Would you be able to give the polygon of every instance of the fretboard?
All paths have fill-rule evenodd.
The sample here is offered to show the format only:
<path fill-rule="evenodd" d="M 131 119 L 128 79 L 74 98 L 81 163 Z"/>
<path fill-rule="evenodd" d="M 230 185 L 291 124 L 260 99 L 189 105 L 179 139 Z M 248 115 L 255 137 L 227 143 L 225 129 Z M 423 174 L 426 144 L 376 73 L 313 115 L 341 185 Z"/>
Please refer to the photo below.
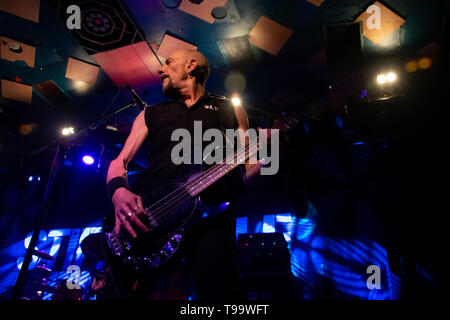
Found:
<path fill-rule="evenodd" d="M 246 148 L 236 152 L 230 156 L 225 159 L 224 163 L 216 164 L 211 167 L 190 182 L 186 183 L 185 187 L 188 193 L 193 197 L 194 197 L 223 177 L 233 170 L 239 165 L 244 163 L 250 158 L 257 154 L 258 148 L 258 144 L 259 143 L 255 142 L 245 147 Z"/>
<path fill-rule="evenodd" d="M 185 189 L 192 197 L 194 197 L 223 177 L 236 168 L 238 165 L 243 164 L 249 159 L 256 155 L 260 147 L 258 138 L 242 149 L 237 151 L 232 155 L 228 156 L 223 163 L 214 165 L 194 179 L 184 185 Z M 277 129 L 281 131 L 286 131 L 299 122 L 294 116 L 283 120 L 271 129 Z"/>

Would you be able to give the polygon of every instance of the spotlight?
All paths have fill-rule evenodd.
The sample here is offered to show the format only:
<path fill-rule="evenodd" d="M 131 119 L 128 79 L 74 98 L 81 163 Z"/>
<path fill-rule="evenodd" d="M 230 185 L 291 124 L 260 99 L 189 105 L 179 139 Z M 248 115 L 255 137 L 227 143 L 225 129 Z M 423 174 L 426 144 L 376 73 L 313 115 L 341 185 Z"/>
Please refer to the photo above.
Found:
<path fill-rule="evenodd" d="M 377 76 L 377 82 L 380 84 L 385 84 L 387 82 L 387 78 L 386 75 L 382 74 L 381 74 Z"/>
<path fill-rule="evenodd" d="M 116 126 L 108 125 L 106 127 L 107 131 L 108 130 L 116 132 L 118 131 L 118 128 Z"/>
<path fill-rule="evenodd" d="M 237 107 L 235 106 L 240 106 L 242 101 L 241 100 L 238 96 L 233 96 L 235 97 L 232 97 L 231 101 L 233 105 L 233 106 Z"/>
<path fill-rule="evenodd" d="M 390 72 L 386 74 L 379 74 L 377 77 L 377 82 L 381 85 L 388 83 L 392 83 L 396 81 L 397 80 L 397 76 L 396 73 L 392 72 Z"/>
<path fill-rule="evenodd" d="M 420 59 L 418 63 L 419 68 L 423 70 L 430 68 L 432 65 L 432 60 L 430 58 L 426 57 L 421 59 Z"/>
<path fill-rule="evenodd" d="M 393 72 L 389 72 L 387 75 L 387 81 L 389 82 L 393 82 L 397 80 L 397 75 Z"/>
<path fill-rule="evenodd" d="M 90 166 L 91 165 L 94 163 L 94 159 L 93 157 L 89 155 L 86 155 L 82 157 L 82 159 L 85 164 Z"/>
<path fill-rule="evenodd" d="M 74 134 L 75 132 L 73 127 L 66 127 L 62 129 L 61 134 L 64 136 L 68 136 Z"/>
<path fill-rule="evenodd" d="M 413 72 L 417 71 L 418 67 L 418 66 L 417 62 L 413 61 L 411 61 L 406 64 L 406 70 L 409 72 Z"/>
<path fill-rule="evenodd" d="M 27 180 L 29 181 L 27 182 L 40 182 L 41 180 L 41 176 L 39 175 L 33 176 L 35 175 L 30 175 Z"/>
<path fill-rule="evenodd" d="M 83 81 L 77 80 L 75 80 L 74 83 L 74 87 L 76 91 L 81 93 L 86 91 L 90 88 L 89 84 Z"/>

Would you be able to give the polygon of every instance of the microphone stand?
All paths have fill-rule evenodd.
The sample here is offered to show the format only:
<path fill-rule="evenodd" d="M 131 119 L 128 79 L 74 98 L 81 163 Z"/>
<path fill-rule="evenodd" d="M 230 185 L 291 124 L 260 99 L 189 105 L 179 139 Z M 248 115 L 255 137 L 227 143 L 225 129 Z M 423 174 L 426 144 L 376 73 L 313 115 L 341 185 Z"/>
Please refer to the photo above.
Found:
<path fill-rule="evenodd" d="M 133 106 L 137 105 L 135 100 L 133 98 L 133 102 L 106 116 L 72 136 L 70 138 L 60 139 L 59 141 L 53 142 L 43 147 L 32 153 L 32 157 L 50 148 L 55 148 L 48 180 L 47 182 L 43 199 L 43 207 L 38 221 L 35 226 L 28 248 L 27 248 L 23 263 L 18 275 L 15 285 L 12 291 L 11 300 L 20 300 L 23 294 L 26 284 L 28 270 L 34 251 L 34 249 L 38 242 L 40 232 L 47 216 L 49 208 L 49 201 L 52 193 L 54 180 L 61 163 L 59 155 L 64 147 L 66 147 L 66 151 L 78 138 L 86 133 L 90 130 L 95 130 L 96 128 L 107 120 L 119 113 Z"/>

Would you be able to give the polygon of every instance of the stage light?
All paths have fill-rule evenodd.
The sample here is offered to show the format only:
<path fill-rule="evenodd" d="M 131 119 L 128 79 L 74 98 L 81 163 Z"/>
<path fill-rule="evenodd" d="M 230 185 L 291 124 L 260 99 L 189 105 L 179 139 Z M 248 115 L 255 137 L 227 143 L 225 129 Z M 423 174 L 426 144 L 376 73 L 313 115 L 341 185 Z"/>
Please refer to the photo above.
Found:
<path fill-rule="evenodd" d="M 92 165 L 94 163 L 94 159 L 93 157 L 89 155 L 86 155 L 82 157 L 83 162 L 87 165 Z"/>
<path fill-rule="evenodd" d="M 75 132 L 73 127 L 66 127 L 62 129 L 61 134 L 64 136 L 68 136 L 74 134 Z"/>
<path fill-rule="evenodd" d="M 417 71 L 418 67 L 418 66 L 417 62 L 413 61 L 411 61 L 406 64 L 406 70 L 409 72 L 413 72 Z"/>
<path fill-rule="evenodd" d="M 87 91 L 90 87 L 91 86 L 87 83 L 83 81 L 77 80 L 75 80 L 74 83 L 74 87 L 77 92 L 83 92 Z"/>
<path fill-rule="evenodd" d="M 116 132 L 118 131 L 118 128 L 116 126 L 108 125 L 106 127 L 107 131 L 108 130 Z"/>
<path fill-rule="evenodd" d="M 396 73 L 392 72 L 390 72 L 386 74 L 380 74 L 377 76 L 377 80 L 378 84 L 383 85 L 387 83 L 392 83 L 396 81 L 397 80 L 397 76 Z"/>
<path fill-rule="evenodd" d="M 35 179 L 34 178 L 33 176 L 29 176 L 28 181 L 31 182 Z"/>
<path fill-rule="evenodd" d="M 420 59 L 418 63 L 419 68 L 423 70 L 430 68 L 432 64 L 432 60 L 430 58 L 426 57 L 421 59 Z"/>
<path fill-rule="evenodd" d="M 393 72 L 389 72 L 387 75 L 387 81 L 389 82 L 393 82 L 397 80 L 397 75 Z"/>
<path fill-rule="evenodd" d="M 386 75 L 382 74 L 379 74 L 377 77 L 377 82 L 380 84 L 385 84 L 387 82 L 387 78 Z"/>
<path fill-rule="evenodd" d="M 231 101 L 233 105 L 233 106 L 237 107 L 235 106 L 241 106 L 242 101 L 241 100 L 238 96 L 233 96 L 231 100 Z"/>

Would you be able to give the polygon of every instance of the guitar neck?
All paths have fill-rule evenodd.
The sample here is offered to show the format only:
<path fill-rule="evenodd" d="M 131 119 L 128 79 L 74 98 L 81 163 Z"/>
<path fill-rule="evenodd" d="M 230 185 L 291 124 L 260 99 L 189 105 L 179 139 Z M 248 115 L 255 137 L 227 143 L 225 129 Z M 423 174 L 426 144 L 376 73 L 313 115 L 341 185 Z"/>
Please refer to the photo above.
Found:
<path fill-rule="evenodd" d="M 252 157 L 256 155 L 260 148 L 259 137 L 256 140 L 252 142 L 244 148 L 227 157 L 223 163 L 214 165 L 196 178 L 185 184 L 185 189 L 193 198 L 210 186 L 236 168 L 238 165 L 243 164 Z M 299 121 L 294 116 L 281 121 L 275 125 L 272 129 L 283 131 L 283 132 L 298 124 Z"/>
<path fill-rule="evenodd" d="M 230 156 L 225 159 L 224 163 L 214 165 L 208 169 L 200 175 L 191 181 L 185 184 L 185 187 L 188 193 L 193 197 L 197 196 L 199 194 L 210 186 L 233 170 L 239 165 L 244 163 L 256 154 L 259 148 L 258 146 L 258 142 L 253 142 L 241 150 L 236 152 Z"/>

